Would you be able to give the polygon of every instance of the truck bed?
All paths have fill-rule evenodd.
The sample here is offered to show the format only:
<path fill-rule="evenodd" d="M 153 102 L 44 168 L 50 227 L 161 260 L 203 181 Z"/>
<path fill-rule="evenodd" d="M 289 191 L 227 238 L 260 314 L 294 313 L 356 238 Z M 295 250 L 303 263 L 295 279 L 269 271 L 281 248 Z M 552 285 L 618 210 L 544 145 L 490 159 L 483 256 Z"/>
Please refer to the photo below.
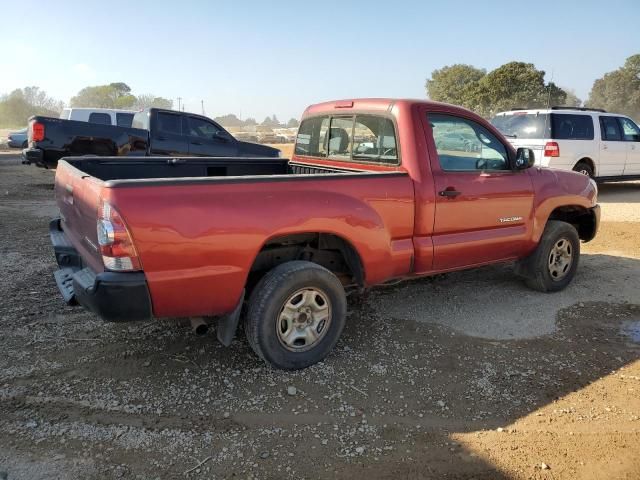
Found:
<path fill-rule="evenodd" d="M 212 177 L 235 177 L 285 175 L 304 175 L 346 173 L 366 173 L 365 169 L 357 171 L 345 168 L 325 167 L 290 162 L 286 159 L 276 158 L 254 158 L 186 157 L 171 158 L 163 157 L 142 157 L 134 159 L 123 159 L 119 157 L 75 157 L 62 159 L 85 174 L 106 182 L 111 186 L 134 180 L 138 183 L 151 181 L 156 185 L 161 179 L 164 183 L 172 180 L 183 179 L 191 181 L 206 180 L 210 181 Z"/>

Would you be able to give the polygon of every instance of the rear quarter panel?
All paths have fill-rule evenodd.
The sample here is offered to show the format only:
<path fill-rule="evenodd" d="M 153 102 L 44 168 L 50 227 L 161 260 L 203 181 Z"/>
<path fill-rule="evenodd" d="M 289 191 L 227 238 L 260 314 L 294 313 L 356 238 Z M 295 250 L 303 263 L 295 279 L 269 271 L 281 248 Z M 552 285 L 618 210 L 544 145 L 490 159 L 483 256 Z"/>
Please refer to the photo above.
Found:
<path fill-rule="evenodd" d="M 267 240 L 291 233 L 318 232 L 335 234 L 350 242 L 358 253 L 363 264 L 366 284 L 372 284 L 407 274 L 411 267 L 414 208 L 412 181 L 406 173 L 389 174 L 358 174 L 342 177 L 306 177 L 233 181 L 189 182 L 157 185 L 109 188 L 110 201 L 124 218 L 132 235 L 146 275 L 153 303 L 154 315 L 158 317 L 216 315 L 231 311 L 239 299 L 255 257 Z"/>

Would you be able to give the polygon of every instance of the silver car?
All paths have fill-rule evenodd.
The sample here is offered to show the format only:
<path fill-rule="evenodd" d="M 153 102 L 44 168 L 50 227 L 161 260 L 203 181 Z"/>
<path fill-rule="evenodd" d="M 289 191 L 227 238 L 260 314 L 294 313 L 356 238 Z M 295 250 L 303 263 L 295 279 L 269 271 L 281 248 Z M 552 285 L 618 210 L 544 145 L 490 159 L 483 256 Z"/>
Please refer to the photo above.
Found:
<path fill-rule="evenodd" d="M 7 140 L 8 146 L 12 148 L 27 148 L 28 138 L 27 140 L 28 135 L 27 128 L 17 131 L 9 133 Z"/>

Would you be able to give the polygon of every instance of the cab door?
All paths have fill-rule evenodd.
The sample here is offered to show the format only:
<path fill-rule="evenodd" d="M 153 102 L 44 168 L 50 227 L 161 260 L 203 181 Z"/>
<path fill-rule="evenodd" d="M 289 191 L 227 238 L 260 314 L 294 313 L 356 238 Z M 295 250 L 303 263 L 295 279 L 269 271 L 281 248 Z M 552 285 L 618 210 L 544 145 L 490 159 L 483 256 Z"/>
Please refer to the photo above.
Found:
<path fill-rule="evenodd" d="M 508 149 L 497 136 L 472 119 L 449 114 L 427 113 L 428 121 L 425 126 L 430 147 L 431 166 L 435 187 L 435 217 L 433 233 L 434 257 L 433 270 L 441 271 L 520 257 L 529 246 L 533 213 L 534 190 L 529 170 L 512 170 Z"/>
<path fill-rule="evenodd" d="M 619 119 L 622 129 L 623 138 L 627 147 L 627 153 L 625 167 L 622 175 L 640 175 L 640 128 L 631 119 L 624 117 L 619 117 Z"/>
<path fill-rule="evenodd" d="M 599 116 L 601 136 L 599 166 L 596 177 L 618 176 L 622 175 L 624 170 L 627 156 L 627 146 L 623 139 L 619 123 L 616 117 L 612 116 Z"/>
<path fill-rule="evenodd" d="M 189 154 L 192 156 L 204 156 L 233 157 L 237 155 L 238 148 L 236 140 L 221 127 L 209 120 L 201 117 L 191 116 L 185 117 L 187 124 L 186 134 L 188 138 L 189 146 Z"/>

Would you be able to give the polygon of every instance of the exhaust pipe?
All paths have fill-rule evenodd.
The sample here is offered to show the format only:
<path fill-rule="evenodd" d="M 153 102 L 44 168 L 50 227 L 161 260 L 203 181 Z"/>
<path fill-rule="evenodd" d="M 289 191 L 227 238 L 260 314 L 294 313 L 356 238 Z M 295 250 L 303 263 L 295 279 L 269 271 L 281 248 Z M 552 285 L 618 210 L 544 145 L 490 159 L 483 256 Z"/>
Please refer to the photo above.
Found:
<path fill-rule="evenodd" d="M 196 335 L 201 336 L 205 335 L 208 331 L 209 327 L 202 317 L 190 317 L 191 326 L 193 331 Z"/>

